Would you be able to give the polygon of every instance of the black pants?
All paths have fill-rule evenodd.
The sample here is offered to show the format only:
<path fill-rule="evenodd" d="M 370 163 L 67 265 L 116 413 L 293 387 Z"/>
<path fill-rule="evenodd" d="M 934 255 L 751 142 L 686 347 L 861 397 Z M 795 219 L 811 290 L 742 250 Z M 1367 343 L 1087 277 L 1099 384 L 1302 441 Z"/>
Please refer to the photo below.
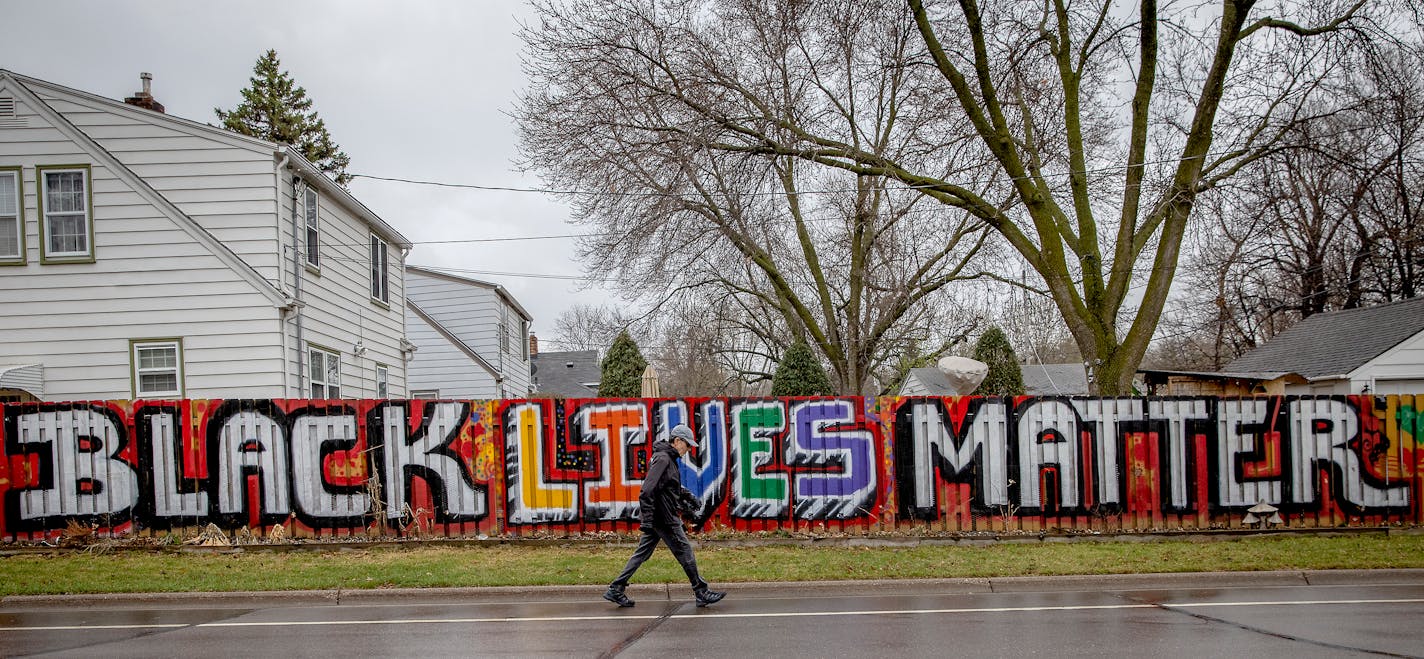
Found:
<path fill-rule="evenodd" d="M 633 575 L 652 554 L 659 540 L 665 543 L 683 568 L 694 591 L 699 592 L 707 589 L 708 585 L 699 575 L 693 550 L 681 526 L 666 527 L 661 525 L 655 525 L 652 532 L 644 531 L 637 547 L 620 575 L 610 584 L 610 588 L 619 591 L 625 589 Z"/>

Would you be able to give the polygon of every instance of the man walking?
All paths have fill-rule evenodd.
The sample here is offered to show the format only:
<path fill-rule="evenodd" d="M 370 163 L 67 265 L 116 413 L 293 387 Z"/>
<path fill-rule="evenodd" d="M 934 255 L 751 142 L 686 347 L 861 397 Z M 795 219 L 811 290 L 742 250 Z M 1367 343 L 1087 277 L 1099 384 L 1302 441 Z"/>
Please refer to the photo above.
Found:
<path fill-rule="evenodd" d="M 693 550 L 685 535 L 678 509 L 696 509 L 697 499 L 691 492 L 681 486 L 678 460 L 698 444 L 691 430 L 687 425 L 678 425 L 669 432 L 669 441 L 655 441 L 646 477 L 643 481 L 639 498 L 641 539 L 622 573 L 612 582 L 603 597 L 621 607 L 632 607 L 636 603 L 626 596 L 625 590 L 634 573 L 652 554 L 659 540 L 665 543 L 682 566 L 692 586 L 698 607 L 704 607 L 725 598 L 725 592 L 713 591 L 699 575 Z"/>

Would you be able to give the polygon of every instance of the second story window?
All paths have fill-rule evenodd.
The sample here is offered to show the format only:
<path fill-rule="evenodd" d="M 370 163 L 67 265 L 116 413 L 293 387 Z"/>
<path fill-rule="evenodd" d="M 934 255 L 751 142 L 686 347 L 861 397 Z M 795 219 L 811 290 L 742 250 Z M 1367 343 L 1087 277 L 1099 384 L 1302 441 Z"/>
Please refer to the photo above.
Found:
<path fill-rule="evenodd" d="M 23 263 L 25 258 L 23 243 L 23 224 L 21 211 L 20 171 L 16 169 L 0 169 L 0 263 Z"/>
<path fill-rule="evenodd" d="M 372 233 L 370 237 L 371 297 L 385 303 L 389 303 L 388 251 L 387 243 Z"/>
<path fill-rule="evenodd" d="M 304 187 L 303 202 L 303 210 L 305 233 L 306 263 L 313 267 L 320 267 L 320 257 L 319 253 L 320 237 L 318 219 L 318 194 L 315 188 L 309 184 Z"/>
<path fill-rule="evenodd" d="M 91 240 L 92 232 L 92 218 L 90 213 L 89 168 L 65 167 L 42 167 L 37 169 L 40 182 L 41 213 L 43 257 L 47 259 L 70 260 L 90 260 L 93 256 Z"/>
<path fill-rule="evenodd" d="M 498 338 L 498 344 L 501 355 L 510 352 L 509 339 L 509 331 L 510 325 L 508 321 L 508 307 L 500 299 L 500 309 L 498 326 L 497 330 Z"/>
<path fill-rule="evenodd" d="M 314 346 L 309 346 L 311 399 L 333 399 L 340 398 L 340 356 L 336 353 Z"/>
<path fill-rule="evenodd" d="M 519 324 L 519 336 L 515 338 L 521 343 L 521 357 L 524 361 L 528 361 L 530 357 L 529 350 L 530 346 L 529 339 L 529 322 L 522 320 Z"/>

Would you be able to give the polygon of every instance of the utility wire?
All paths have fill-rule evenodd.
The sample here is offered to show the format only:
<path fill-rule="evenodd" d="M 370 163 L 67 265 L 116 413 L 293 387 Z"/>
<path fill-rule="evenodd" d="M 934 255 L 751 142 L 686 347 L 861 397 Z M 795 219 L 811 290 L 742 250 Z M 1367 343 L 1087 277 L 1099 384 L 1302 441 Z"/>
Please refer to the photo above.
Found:
<path fill-rule="evenodd" d="M 374 180 L 449 188 L 545 194 L 566 196 L 587 195 L 602 195 L 622 197 L 681 198 L 697 198 L 708 195 L 717 196 L 787 196 L 787 191 L 750 191 L 731 193 L 682 193 L 641 191 L 637 192 L 622 192 L 611 190 L 574 190 L 536 187 L 519 187 L 447 182 L 382 176 L 358 173 L 350 175 L 351 179 L 364 178 Z M 1197 156 L 1190 158 L 1167 158 L 1145 162 L 1135 165 L 1109 165 L 1077 171 L 1049 172 L 1018 177 L 993 177 L 945 183 L 961 187 L 1044 178 L 1059 178 L 1082 174 L 1097 174 L 1123 171 L 1135 167 L 1175 163 L 1190 159 L 1204 159 L 1208 156 Z M 810 195 L 856 193 L 861 189 L 852 187 L 805 190 L 796 190 L 795 195 Z M 933 184 L 900 186 L 893 190 L 909 190 L 932 189 L 940 186 Z"/>

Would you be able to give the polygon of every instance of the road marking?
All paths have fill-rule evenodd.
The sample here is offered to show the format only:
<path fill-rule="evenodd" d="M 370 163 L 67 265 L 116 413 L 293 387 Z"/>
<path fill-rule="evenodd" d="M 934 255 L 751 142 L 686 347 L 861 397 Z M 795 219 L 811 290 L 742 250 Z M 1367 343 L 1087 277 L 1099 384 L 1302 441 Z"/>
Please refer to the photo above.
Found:
<path fill-rule="evenodd" d="M 1145 603 L 1123 604 L 969 608 L 743 613 L 709 613 L 673 614 L 669 619 L 702 619 L 828 617 L 952 614 L 1148 609 L 1293 606 L 1309 605 L 1412 604 L 1424 603 L 1424 598 L 1395 599 L 1306 600 L 1296 601 L 1199 602 L 1149 604 Z M 430 618 L 310 621 L 229 621 L 185 624 L 171 623 L 96 625 L 67 625 L 16 627 L 0 627 L 0 632 L 170 629 L 183 627 L 202 628 L 283 627 L 365 625 L 517 623 L 542 622 L 567 622 L 621 620 L 652 620 L 664 617 L 656 615 L 585 615 L 581 616 L 482 617 L 474 618 Z"/>

